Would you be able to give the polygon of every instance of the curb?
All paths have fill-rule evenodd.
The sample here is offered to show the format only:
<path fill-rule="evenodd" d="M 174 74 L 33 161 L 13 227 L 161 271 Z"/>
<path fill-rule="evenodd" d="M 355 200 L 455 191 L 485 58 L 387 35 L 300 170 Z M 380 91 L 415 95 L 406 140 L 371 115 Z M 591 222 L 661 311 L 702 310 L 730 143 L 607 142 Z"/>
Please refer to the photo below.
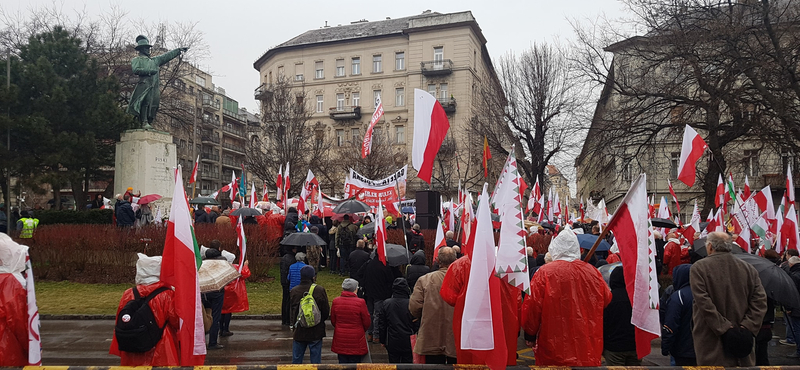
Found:
<path fill-rule="evenodd" d="M 72 314 L 62 315 L 40 314 L 40 320 L 116 320 L 116 315 L 90 315 Z M 242 320 L 281 320 L 281 314 L 249 315 L 238 315 L 234 314 L 231 319 Z"/>

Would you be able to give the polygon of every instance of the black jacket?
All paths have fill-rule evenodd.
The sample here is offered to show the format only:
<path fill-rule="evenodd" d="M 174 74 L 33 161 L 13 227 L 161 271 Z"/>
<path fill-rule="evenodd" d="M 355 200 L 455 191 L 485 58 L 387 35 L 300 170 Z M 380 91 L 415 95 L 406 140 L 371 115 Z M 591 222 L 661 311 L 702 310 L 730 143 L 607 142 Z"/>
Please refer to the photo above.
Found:
<path fill-rule="evenodd" d="M 120 200 L 115 204 L 115 209 L 117 220 L 117 226 L 133 226 L 135 220 L 135 214 L 129 201 Z"/>
<path fill-rule="evenodd" d="M 694 349 L 692 333 L 693 298 L 690 285 L 690 264 L 683 264 L 675 267 L 673 274 L 673 284 L 674 290 L 665 304 L 666 307 L 664 321 L 662 328 L 662 338 L 661 347 L 663 355 L 671 355 L 677 357 L 692 358 L 696 357 Z"/>
<path fill-rule="evenodd" d="M 412 231 L 407 232 L 407 241 L 409 250 L 413 251 L 420 250 L 425 250 L 425 244 L 424 237 L 421 233 L 414 230 L 410 230 Z"/>
<path fill-rule="evenodd" d="M 800 264 L 796 264 L 789 267 L 788 270 L 789 275 L 794 282 L 797 289 L 800 290 Z M 786 309 L 791 311 L 790 316 L 795 317 L 800 317 L 800 308 L 791 307 L 791 308 L 787 307 Z"/>
<path fill-rule="evenodd" d="M 364 271 L 361 276 L 363 280 L 364 295 L 376 300 L 384 300 L 392 297 L 392 287 L 394 279 L 402 276 L 399 269 L 384 265 L 374 252 L 370 257 L 371 259 L 360 269 Z"/>
<path fill-rule="evenodd" d="M 605 308 L 603 318 L 603 331 L 604 349 L 613 352 L 636 351 L 635 334 L 635 327 L 631 324 L 632 308 L 625 285 L 624 277 L 622 268 L 615 268 L 612 272 L 609 281 L 612 295 L 612 299 L 608 306 Z"/>
<path fill-rule="evenodd" d="M 211 223 L 210 218 L 208 213 L 206 213 L 204 208 L 200 207 L 195 211 L 194 215 L 195 219 L 195 223 Z"/>
<path fill-rule="evenodd" d="M 316 285 L 312 295 L 321 313 L 321 322 L 317 325 L 313 327 L 307 328 L 297 325 L 293 335 L 294 340 L 300 342 L 311 342 L 319 340 L 326 336 L 326 328 L 325 321 L 328 320 L 330 313 L 330 306 L 325 288 L 320 285 Z M 296 322 L 300 306 L 300 302 L 303 297 L 310 289 L 312 281 L 304 280 L 290 291 L 290 320 L 292 323 Z"/>
<path fill-rule="evenodd" d="M 415 285 L 418 279 L 422 276 L 430 272 L 430 268 L 426 264 L 426 258 L 423 250 L 419 250 L 411 257 L 410 264 L 406 270 L 406 277 L 409 287 L 413 291 Z"/>
<path fill-rule="evenodd" d="M 360 285 L 363 285 L 363 276 L 358 276 L 361 269 L 370 259 L 370 254 L 362 249 L 357 248 L 349 254 L 350 272 L 350 276 L 348 277 L 358 280 Z"/>
<path fill-rule="evenodd" d="M 288 278 L 290 266 L 296 262 L 295 254 L 290 251 L 284 255 L 281 259 L 280 264 L 280 271 L 281 285 L 287 288 L 289 287 L 290 283 Z"/>
<path fill-rule="evenodd" d="M 410 341 L 410 337 L 419 328 L 414 326 L 413 318 L 409 310 L 409 287 L 405 278 L 399 277 L 394 280 L 392 288 L 392 297 L 384 301 L 381 311 L 379 323 L 379 334 L 380 342 L 385 345 L 388 352 L 395 353 L 411 353 L 412 349 Z"/>
<path fill-rule="evenodd" d="M 286 214 L 284 226 L 284 235 L 296 232 L 296 229 L 299 218 L 298 213 L 294 212 L 290 212 Z"/>
<path fill-rule="evenodd" d="M 310 223 L 312 227 L 318 227 L 318 234 L 325 242 L 325 246 L 328 246 L 330 241 L 330 236 L 328 232 L 328 229 L 323 223 L 319 216 L 312 215 L 310 219 Z"/>

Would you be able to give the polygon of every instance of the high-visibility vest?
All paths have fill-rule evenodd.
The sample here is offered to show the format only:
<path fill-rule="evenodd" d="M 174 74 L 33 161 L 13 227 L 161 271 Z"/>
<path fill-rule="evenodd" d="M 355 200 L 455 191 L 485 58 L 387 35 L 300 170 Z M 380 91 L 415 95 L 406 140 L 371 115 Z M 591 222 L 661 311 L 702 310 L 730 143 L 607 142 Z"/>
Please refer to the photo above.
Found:
<path fill-rule="evenodd" d="M 20 238 L 33 238 L 34 229 L 38 226 L 39 220 L 35 218 L 23 218 L 19 220 L 23 223 L 23 228 L 20 235 Z"/>

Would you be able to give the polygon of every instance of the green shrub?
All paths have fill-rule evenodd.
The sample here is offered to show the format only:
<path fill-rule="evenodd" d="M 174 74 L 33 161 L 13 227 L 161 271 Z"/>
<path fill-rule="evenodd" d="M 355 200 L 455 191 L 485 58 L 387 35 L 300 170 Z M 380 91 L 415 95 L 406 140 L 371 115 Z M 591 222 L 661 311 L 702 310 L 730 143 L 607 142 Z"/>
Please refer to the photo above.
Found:
<path fill-rule="evenodd" d="M 112 220 L 113 210 L 109 209 L 100 209 L 98 210 L 79 211 L 65 210 L 39 210 L 35 211 L 34 216 L 39 219 L 39 225 L 67 224 L 111 224 Z"/>

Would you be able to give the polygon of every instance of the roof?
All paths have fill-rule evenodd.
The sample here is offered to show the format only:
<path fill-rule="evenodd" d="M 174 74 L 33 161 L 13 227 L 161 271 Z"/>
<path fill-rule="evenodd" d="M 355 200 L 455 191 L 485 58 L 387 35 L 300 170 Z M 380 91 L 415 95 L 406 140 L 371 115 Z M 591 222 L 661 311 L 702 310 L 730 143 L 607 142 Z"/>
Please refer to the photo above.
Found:
<path fill-rule="evenodd" d="M 550 176 L 559 175 L 561 174 L 559 170 L 553 165 L 548 165 L 546 166 L 549 177 Z"/>
<path fill-rule="evenodd" d="M 436 27 L 469 24 L 475 28 L 476 33 L 483 43 L 487 42 L 483 37 L 480 29 L 470 11 L 443 14 L 441 13 L 427 11 L 420 15 L 369 22 L 365 21 L 360 21 L 347 25 L 332 27 L 325 27 L 307 31 L 266 51 L 259 59 L 254 62 L 254 67 L 257 71 L 267 60 L 281 50 L 296 48 L 310 45 L 350 41 L 350 40 L 393 36 L 406 34 L 410 31 L 416 31 Z"/>

